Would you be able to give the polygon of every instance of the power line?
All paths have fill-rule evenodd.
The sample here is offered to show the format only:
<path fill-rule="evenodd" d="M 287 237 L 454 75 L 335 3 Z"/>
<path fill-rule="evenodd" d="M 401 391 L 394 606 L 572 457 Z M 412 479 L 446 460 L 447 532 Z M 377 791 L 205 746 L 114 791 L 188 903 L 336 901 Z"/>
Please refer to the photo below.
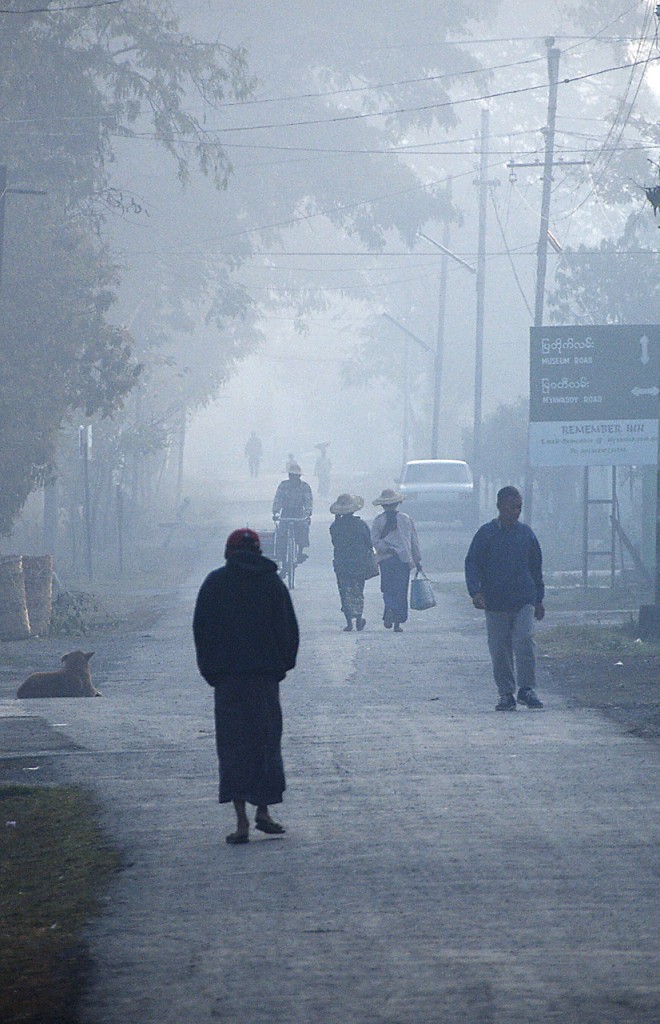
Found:
<path fill-rule="evenodd" d="M 22 10 L 0 9 L 0 14 L 30 15 L 37 13 L 45 13 L 49 14 L 58 13 L 65 13 L 70 11 L 83 10 L 91 10 L 95 8 L 116 5 L 125 1 L 123 0 L 98 0 L 98 3 L 93 3 L 81 4 L 64 7 L 33 8 Z"/>
<path fill-rule="evenodd" d="M 619 103 L 618 111 L 605 139 L 596 162 L 607 154 L 606 158 L 596 179 L 590 172 L 591 187 L 584 199 L 573 208 L 569 213 L 562 216 L 562 220 L 571 219 L 575 213 L 579 211 L 596 191 L 610 164 L 622 138 L 641 88 L 650 62 L 659 58 L 651 58 L 650 53 L 644 61 L 635 61 L 631 66 L 632 70 L 624 94 Z M 649 29 L 652 25 L 651 19 L 652 15 L 650 6 L 646 13 L 643 25 L 643 35 L 638 47 L 638 54 L 643 43 L 648 41 Z M 626 109 L 626 101 L 632 85 L 635 69 L 640 64 L 642 69 L 632 100 Z M 608 147 L 608 142 L 618 130 L 618 139 L 612 147 Z M 620 122 L 620 130 L 617 129 Z"/>
<path fill-rule="evenodd" d="M 520 293 L 530 316 L 533 320 L 533 312 L 519 278 L 513 259 L 513 255 L 510 251 L 496 202 L 493 188 L 491 185 L 490 192 L 491 202 L 494 210 L 502 241 L 505 247 L 513 275 Z"/>
<path fill-rule="evenodd" d="M 407 250 L 378 252 L 368 251 L 361 252 L 336 250 L 332 251 L 312 250 L 286 251 L 288 250 L 272 251 L 258 250 L 248 254 L 250 260 L 259 257 L 350 257 L 363 258 L 391 257 L 418 258 L 422 257 L 439 259 L 444 254 L 432 252 L 428 253 Z M 165 250 L 160 248 L 152 250 L 133 250 L 129 255 L 176 255 L 204 259 L 220 256 L 236 257 L 236 252 L 218 250 L 198 251 L 185 249 L 175 250 Z M 611 256 L 620 255 L 653 256 L 660 259 L 660 251 L 652 249 L 610 251 L 582 249 L 574 253 L 568 252 L 568 255 Z M 535 250 L 529 248 L 535 244 L 531 241 L 524 246 L 509 250 L 487 252 L 486 255 L 492 257 L 527 256 L 536 256 Z M 459 251 L 454 254 L 467 258 L 474 258 L 479 254 L 474 251 Z M 263 270 L 271 270 L 269 266 L 264 266 Z M 566 250 L 562 254 L 554 255 L 567 255 Z M 121 250 L 127 254 L 129 250 Z"/>
<path fill-rule="evenodd" d="M 543 60 L 543 56 L 536 56 L 502 64 L 445 73 L 370 85 L 324 91 L 295 94 L 279 97 L 264 97 L 217 104 L 212 109 L 223 109 L 231 107 L 283 102 L 292 102 L 301 100 L 322 98 L 378 90 L 414 84 L 431 83 L 447 79 L 452 79 L 472 75 L 489 74 L 494 71 L 518 67 L 536 63 Z"/>
<path fill-rule="evenodd" d="M 547 88 L 547 82 L 539 84 L 494 92 L 476 96 L 374 112 L 366 112 L 335 116 L 328 118 L 318 118 L 276 123 L 268 123 L 209 129 L 182 129 L 178 131 L 168 132 L 134 133 L 159 138 L 190 134 L 201 135 L 209 135 L 282 128 L 327 125 L 378 117 L 389 117 L 399 114 L 428 111 L 532 92 Z M 649 56 L 645 60 L 611 66 L 600 70 L 562 79 L 558 84 L 565 85 L 594 78 L 609 73 L 630 68 L 660 60 L 660 55 L 656 57 Z M 125 137 L 136 137 L 130 131 Z"/>

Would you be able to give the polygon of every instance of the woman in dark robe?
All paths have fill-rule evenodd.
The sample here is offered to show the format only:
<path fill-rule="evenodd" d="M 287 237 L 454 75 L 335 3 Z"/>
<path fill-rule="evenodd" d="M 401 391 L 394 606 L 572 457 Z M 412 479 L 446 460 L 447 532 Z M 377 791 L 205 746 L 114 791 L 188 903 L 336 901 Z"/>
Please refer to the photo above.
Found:
<path fill-rule="evenodd" d="M 336 518 L 329 528 L 334 550 L 333 566 L 336 576 L 341 603 L 341 609 L 347 621 L 343 631 L 352 631 L 354 619 L 357 631 L 363 630 L 367 621 L 363 617 L 364 602 L 364 584 L 369 572 L 369 562 L 373 554 L 370 531 L 366 523 L 354 515 L 364 506 L 364 499 L 357 495 L 342 493 L 330 507 L 330 511 Z"/>
<path fill-rule="evenodd" d="M 282 802 L 285 780 L 281 751 L 282 717 L 278 685 L 295 665 L 299 639 L 298 625 L 288 590 L 277 575 L 277 565 L 262 555 L 258 535 L 248 528 L 230 533 L 225 550 L 226 564 L 210 573 L 200 588 L 193 617 L 193 629 L 198 667 L 203 678 L 214 688 L 216 743 L 219 765 L 219 803 L 233 802 L 237 820 L 236 830 L 226 837 L 228 843 L 241 844 L 249 841 L 249 822 L 246 811 L 246 802 L 256 807 L 255 828 L 268 834 L 282 834 L 286 830 L 271 817 L 268 806 Z"/>

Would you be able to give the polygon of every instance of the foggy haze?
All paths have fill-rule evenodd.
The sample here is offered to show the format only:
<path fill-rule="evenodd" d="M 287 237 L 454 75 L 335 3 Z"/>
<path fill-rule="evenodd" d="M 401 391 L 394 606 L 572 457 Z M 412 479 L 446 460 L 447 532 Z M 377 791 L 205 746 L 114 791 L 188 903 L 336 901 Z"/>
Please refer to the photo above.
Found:
<path fill-rule="evenodd" d="M 484 430 L 500 406 L 522 408 L 528 394 L 529 328 L 533 318 L 548 93 L 547 36 L 561 50 L 545 305 L 545 322 L 658 322 L 658 291 L 640 282 L 655 279 L 657 228 L 642 187 L 654 183 L 660 86 L 652 4 L 624 11 L 616 2 L 584 4 L 577 15 L 571 3 L 489 5 L 383 2 L 368 7 L 298 3 L 179 2 L 171 4 L 183 31 L 214 45 L 215 55 L 242 47 L 245 81 L 217 104 L 189 81 L 180 98 L 198 126 L 155 127 L 146 97 L 131 127 L 110 134 L 113 157 L 104 167 L 112 200 L 102 211 L 100 234 L 118 268 L 117 303 L 107 311 L 109 320 L 128 331 L 143 372 L 121 410 L 97 425 L 98 452 L 115 451 L 106 470 L 135 492 L 143 470 L 131 467 L 137 434 L 148 428 L 151 485 L 169 506 L 185 492 L 209 490 L 245 471 L 243 448 L 252 429 L 265 443 L 264 470 L 277 477 L 294 451 L 310 476 L 318 442 L 329 442 L 336 484 L 365 474 L 392 484 L 404 459 L 430 456 L 434 390 L 439 380 L 437 456 L 471 460 L 475 391 L 476 268 L 478 259 L 480 128 L 483 107 L 489 111 L 485 236 L 485 304 L 482 393 Z M 648 300 L 643 308 L 630 294 L 590 296 L 588 284 L 574 282 L 570 250 L 597 252 L 602 244 L 633 249 L 631 272 Z M 444 238 L 459 261 L 448 259 L 442 373 L 434 371 L 443 254 L 419 232 L 438 242 Z M 223 190 L 198 168 L 218 143 L 231 166 Z M 78 412 L 60 436 L 59 463 L 72 456 Z M 8 267 L 18 207 L 13 199 L 5 244 Z M 184 416 L 186 455 L 177 468 Z M 406 375 L 410 409 L 404 431 Z"/>
<path fill-rule="evenodd" d="M 277 288 L 314 289 L 320 308 L 301 314 L 296 304 L 261 314 L 258 325 L 265 339 L 258 352 L 239 366 L 212 406 L 195 416 L 188 432 L 187 468 L 201 478 L 207 473 L 209 448 L 214 451 L 213 472 L 225 461 L 238 470 L 246 437 L 253 428 L 265 439 L 268 463 L 280 473 L 289 450 L 305 453 L 310 471 L 315 441 L 331 439 L 335 465 L 351 472 L 375 468 L 397 473 L 401 460 L 403 338 L 385 324 L 381 334 L 389 364 L 386 377 L 346 389 L 340 371 L 357 344 L 365 321 L 385 310 L 432 346 L 436 341 L 440 255 L 419 240 L 405 256 L 406 243 L 390 231 L 385 251 L 376 255 L 332 257 L 331 252 L 365 252 L 351 237 L 332 228 L 321 214 L 310 219 L 284 230 L 280 245 L 254 245 L 258 251 L 291 253 L 252 258 L 239 276 L 256 300 Z M 545 88 L 522 95 L 491 100 L 489 175 L 494 184 L 488 206 L 486 307 L 483 388 L 484 415 L 528 392 L 528 311 L 505 250 L 525 254 L 511 257 L 528 305 L 533 306 L 542 167 L 511 172 L 506 162 L 542 160 L 547 97 Z M 574 26 L 560 4 L 532 10 L 527 3 L 500 8 L 495 22 L 482 22 L 449 37 L 464 40 L 458 51 L 486 67 L 514 64 L 483 77 L 458 78 L 451 94 L 460 97 L 543 84 L 547 79 L 545 36 L 555 35 L 562 54 L 561 78 L 613 64 L 618 7 L 600 5 L 591 27 Z M 162 243 L 165 261 L 168 249 L 196 248 L 195 258 L 232 248 L 221 229 L 225 204 L 240 205 L 242 189 L 275 189 L 288 166 L 311 180 L 329 157 L 322 149 L 354 146 L 354 125 L 267 129 L 224 136 L 234 169 L 228 193 L 217 195 L 197 180 L 187 193 L 168 192 L 164 206 L 177 208 Z M 246 45 L 260 100 L 311 92 L 313 82 L 323 85 L 324 38 L 309 22 L 309 4 L 265 5 L 256 21 L 253 4 L 233 4 L 218 26 L 214 3 L 178 4 L 183 21 L 202 38 L 213 38 L 220 28 L 226 42 Z M 400 144 L 420 147 L 415 156 L 388 157 L 405 164 L 424 183 L 453 178 L 453 199 L 459 219 L 451 228 L 451 248 L 476 266 L 478 203 L 479 102 L 457 106 L 454 126 L 427 131 L 411 125 Z M 466 457 L 463 432 L 471 429 L 474 380 L 475 280 L 456 263 L 449 263 L 439 456 Z M 605 119 L 616 104 L 628 72 L 559 90 L 557 152 L 559 159 L 585 159 L 608 133 Z M 629 211 L 607 209 L 598 190 L 580 207 L 590 188 L 589 166 L 562 171 L 553 191 L 552 224 L 562 246 L 597 245 L 602 237 L 622 230 Z M 405 32 L 394 40 L 385 5 L 373 13 L 364 49 L 383 60 L 384 82 L 392 49 L 405 56 L 407 67 L 442 75 L 442 35 L 419 37 L 414 18 L 406 18 Z M 412 419 L 410 457 L 429 456 L 432 357 L 411 345 Z M 222 124 L 279 123 L 305 118 L 305 102 L 291 99 L 223 112 Z M 363 53 L 348 16 L 333 24 L 332 50 Z M 360 160 L 350 155 L 357 179 L 347 203 L 357 203 L 379 195 L 378 181 L 360 175 Z M 658 112 L 657 73 L 651 68 L 638 102 L 651 121 Z M 162 205 L 158 224 L 122 234 L 128 251 L 164 230 Z M 300 63 L 296 82 L 290 48 L 306 38 L 311 66 Z M 329 100 L 338 112 L 359 109 L 363 97 L 349 94 Z M 424 232 L 440 240 L 441 218 L 424 225 Z M 601 24 L 615 23 L 604 42 L 597 41 Z M 548 288 L 559 256 L 550 252 Z M 428 15 L 437 5 L 415 4 Z M 218 115 L 209 112 L 209 125 L 219 124 Z M 155 169 L 142 170 L 146 182 Z M 649 222 L 647 240 L 655 241 Z"/>

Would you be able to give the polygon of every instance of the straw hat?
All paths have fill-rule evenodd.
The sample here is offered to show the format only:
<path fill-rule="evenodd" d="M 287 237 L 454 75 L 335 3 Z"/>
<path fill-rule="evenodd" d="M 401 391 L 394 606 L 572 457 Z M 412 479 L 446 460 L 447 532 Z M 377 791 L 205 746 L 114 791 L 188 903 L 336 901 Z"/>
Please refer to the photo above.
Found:
<path fill-rule="evenodd" d="M 331 514 L 338 515 L 351 514 L 361 509 L 364 504 L 364 500 L 361 496 L 348 493 L 342 493 L 330 507 Z"/>
<path fill-rule="evenodd" d="M 371 503 L 374 505 L 382 505 L 384 507 L 397 504 L 405 499 L 405 495 L 402 494 L 391 489 L 385 488 L 382 492 L 380 496 Z"/>
<path fill-rule="evenodd" d="M 290 461 L 287 465 L 286 469 L 287 473 L 295 475 L 302 475 L 302 470 L 299 464 L 295 461 Z"/>

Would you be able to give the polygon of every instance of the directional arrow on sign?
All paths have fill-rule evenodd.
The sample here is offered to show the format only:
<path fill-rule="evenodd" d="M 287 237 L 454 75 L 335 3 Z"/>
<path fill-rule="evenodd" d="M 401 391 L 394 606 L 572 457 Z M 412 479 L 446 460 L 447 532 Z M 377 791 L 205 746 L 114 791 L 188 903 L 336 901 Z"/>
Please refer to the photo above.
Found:
<path fill-rule="evenodd" d="M 636 397 L 643 396 L 656 396 L 660 394 L 660 390 L 658 387 L 646 388 L 634 387 L 636 388 L 631 389 L 631 393 Z"/>
<path fill-rule="evenodd" d="M 646 334 L 639 339 L 641 348 L 641 352 L 640 359 L 643 365 L 648 363 L 650 358 L 648 350 L 649 346 L 649 339 Z"/>

